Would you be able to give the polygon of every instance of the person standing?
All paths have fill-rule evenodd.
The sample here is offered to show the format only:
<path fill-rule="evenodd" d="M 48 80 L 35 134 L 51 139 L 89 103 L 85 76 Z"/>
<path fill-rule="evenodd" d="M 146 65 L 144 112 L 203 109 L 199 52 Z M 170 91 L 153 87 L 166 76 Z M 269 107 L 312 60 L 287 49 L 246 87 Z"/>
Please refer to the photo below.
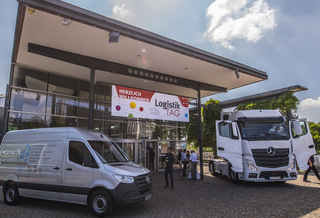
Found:
<path fill-rule="evenodd" d="M 305 182 L 309 182 L 311 181 L 307 180 L 308 174 L 310 173 L 311 169 L 320 181 L 320 177 L 317 169 L 314 164 L 314 155 L 313 155 L 308 159 L 308 163 L 309 167 L 305 172 L 303 180 Z"/>
<path fill-rule="evenodd" d="M 191 164 L 191 170 L 192 180 L 196 180 L 197 178 L 197 165 L 198 161 L 197 159 L 197 155 L 194 150 L 191 150 L 190 160 Z"/>
<path fill-rule="evenodd" d="M 190 160 L 189 162 L 190 158 L 190 152 L 188 149 L 186 154 L 187 160 L 188 163 L 187 164 L 188 167 L 187 167 L 189 171 L 191 169 L 190 164 Z"/>
<path fill-rule="evenodd" d="M 173 168 L 174 160 L 174 156 L 172 152 L 172 148 L 170 147 L 168 147 L 165 160 L 166 165 L 165 172 L 165 178 L 166 186 L 165 184 L 164 188 L 170 187 L 169 186 L 168 174 L 170 177 L 170 181 L 171 185 L 170 190 L 172 190 L 174 189 L 173 178 Z"/>
<path fill-rule="evenodd" d="M 183 169 L 182 174 L 183 177 L 186 176 L 186 170 L 188 161 L 187 160 L 186 153 L 186 149 L 184 149 L 181 153 L 181 160 L 183 165 Z"/>
<path fill-rule="evenodd" d="M 182 170 L 182 164 L 181 155 L 181 151 L 179 148 L 178 153 L 178 158 L 179 166 L 179 170 Z"/>
<path fill-rule="evenodd" d="M 153 171 L 154 169 L 154 162 L 155 152 L 153 148 L 151 148 L 149 152 L 149 161 L 150 161 L 149 165 L 149 169 Z"/>

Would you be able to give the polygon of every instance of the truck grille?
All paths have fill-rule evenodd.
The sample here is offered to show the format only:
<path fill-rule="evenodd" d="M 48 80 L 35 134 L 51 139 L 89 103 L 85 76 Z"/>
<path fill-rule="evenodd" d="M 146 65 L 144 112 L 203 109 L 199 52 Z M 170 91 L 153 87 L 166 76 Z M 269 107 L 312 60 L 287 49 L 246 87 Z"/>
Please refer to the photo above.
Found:
<path fill-rule="evenodd" d="M 144 189 L 149 187 L 151 184 L 151 174 L 146 174 L 142 175 L 135 177 L 135 181 L 137 185 L 140 189 Z"/>
<path fill-rule="evenodd" d="M 252 153 L 256 164 L 259 168 L 260 167 L 275 168 L 279 167 L 288 166 L 289 162 L 289 150 L 288 148 L 284 148 L 278 149 L 280 148 L 276 149 L 275 150 L 275 154 L 272 156 L 271 156 L 267 153 L 267 149 L 252 149 Z"/>

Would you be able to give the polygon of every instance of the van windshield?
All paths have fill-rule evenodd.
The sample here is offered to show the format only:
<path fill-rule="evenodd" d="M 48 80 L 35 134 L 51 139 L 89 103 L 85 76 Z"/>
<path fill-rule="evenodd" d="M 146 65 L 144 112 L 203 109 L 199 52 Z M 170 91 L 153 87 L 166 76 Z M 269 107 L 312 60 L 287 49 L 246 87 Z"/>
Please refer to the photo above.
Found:
<path fill-rule="evenodd" d="M 243 139 L 251 141 L 268 140 L 289 140 L 289 136 L 285 122 L 272 122 L 254 121 L 251 121 L 247 122 L 240 122 L 239 125 L 242 138 Z"/>
<path fill-rule="evenodd" d="M 129 157 L 121 150 L 117 144 L 113 142 L 103 141 L 92 141 L 88 140 L 89 143 L 99 158 L 103 163 L 110 163 L 123 162 L 127 162 L 131 161 Z"/>

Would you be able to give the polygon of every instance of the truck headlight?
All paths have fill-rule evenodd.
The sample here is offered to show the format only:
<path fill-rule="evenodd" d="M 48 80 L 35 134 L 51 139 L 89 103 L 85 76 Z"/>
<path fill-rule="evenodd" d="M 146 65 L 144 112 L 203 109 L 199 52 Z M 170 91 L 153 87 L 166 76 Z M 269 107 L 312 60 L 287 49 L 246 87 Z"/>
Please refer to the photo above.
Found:
<path fill-rule="evenodd" d="M 132 183 L 134 182 L 134 178 L 131 176 L 119 175 L 115 174 L 113 175 L 116 180 L 121 183 Z"/>
<path fill-rule="evenodd" d="M 293 158 L 290 163 L 288 170 L 296 169 L 295 168 L 295 158 Z"/>
<path fill-rule="evenodd" d="M 257 168 L 255 166 L 253 161 L 251 160 L 249 160 L 245 159 L 246 163 L 248 169 L 252 171 L 257 171 Z"/>

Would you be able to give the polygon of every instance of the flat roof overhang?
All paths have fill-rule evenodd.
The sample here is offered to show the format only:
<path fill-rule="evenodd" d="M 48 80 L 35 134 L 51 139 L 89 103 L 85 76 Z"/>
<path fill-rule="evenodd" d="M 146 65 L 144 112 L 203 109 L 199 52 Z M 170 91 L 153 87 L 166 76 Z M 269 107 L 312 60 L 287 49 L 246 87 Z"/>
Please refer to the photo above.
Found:
<path fill-rule="evenodd" d="M 90 69 L 96 69 L 95 82 L 100 82 L 119 85 L 177 95 L 193 98 L 197 98 L 197 91 L 201 89 L 201 98 L 223 92 L 267 79 L 267 73 L 242 64 L 202 50 L 118 21 L 86 10 L 58 0 L 18 0 L 19 4 L 12 62 L 17 64 L 88 80 L 90 80 Z M 115 29 L 119 30 L 120 35 L 118 43 L 108 43 L 109 33 Z M 65 18 L 72 23 L 68 25 L 61 24 Z"/>
<path fill-rule="evenodd" d="M 237 107 L 238 105 L 261 100 L 270 99 L 277 97 L 287 92 L 296 92 L 308 90 L 308 88 L 298 85 L 293 85 L 295 86 L 291 86 L 279 89 L 261 93 L 256 94 L 243 97 L 229 100 L 221 102 L 219 104 L 221 108 L 226 108 Z"/>

